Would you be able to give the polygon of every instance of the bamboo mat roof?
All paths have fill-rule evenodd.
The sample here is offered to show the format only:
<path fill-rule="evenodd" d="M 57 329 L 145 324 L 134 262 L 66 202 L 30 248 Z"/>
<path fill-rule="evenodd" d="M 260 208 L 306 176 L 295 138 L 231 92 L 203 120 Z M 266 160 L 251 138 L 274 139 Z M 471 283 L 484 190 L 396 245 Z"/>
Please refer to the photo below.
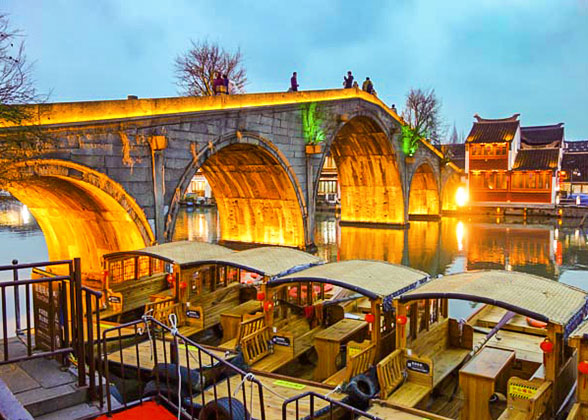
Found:
<path fill-rule="evenodd" d="M 192 241 L 178 241 L 147 247 L 140 250 L 117 252 L 104 255 L 105 259 L 127 255 L 143 255 L 161 259 L 173 264 L 177 264 L 184 266 L 199 264 L 213 258 L 219 257 L 236 253 L 230 249 L 222 246 L 204 242 Z"/>
<path fill-rule="evenodd" d="M 310 267 L 324 262 L 318 257 L 296 249 L 285 247 L 275 247 L 269 246 L 265 247 L 254 248 L 213 258 L 207 261 L 209 263 L 224 264 L 254 272 L 271 278 L 279 275 L 283 275 Z"/>
<path fill-rule="evenodd" d="M 588 337 L 588 320 L 587 320 L 582 323 L 570 334 L 570 338 L 578 338 L 582 339 L 586 336 L 587 339 Z"/>
<path fill-rule="evenodd" d="M 299 272 L 271 280 L 267 285 L 274 286 L 287 283 L 305 281 L 328 283 L 358 292 L 372 299 L 381 298 L 392 298 L 412 289 L 428 279 L 429 274 L 406 266 L 379 261 L 363 260 L 349 260 L 312 267 Z"/>
<path fill-rule="evenodd" d="M 587 293 L 581 289 L 541 277 L 524 273 L 498 270 L 481 270 L 450 275 L 434 279 L 418 288 L 401 296 L 400 301 L 430 298 L 443 298 L 467 300 L 485 303 L 504 308 L 545 322 L 549 322 L 572 327 L 567 334 L 580 323 L 586 310 Z"/>

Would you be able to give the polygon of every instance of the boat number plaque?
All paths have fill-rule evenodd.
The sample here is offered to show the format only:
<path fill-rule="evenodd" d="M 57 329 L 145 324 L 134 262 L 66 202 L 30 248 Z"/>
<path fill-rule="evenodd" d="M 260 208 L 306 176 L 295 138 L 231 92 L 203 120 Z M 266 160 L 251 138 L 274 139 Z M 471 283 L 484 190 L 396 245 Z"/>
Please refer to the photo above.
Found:
<path fill-rule="evenodd" d="M 288 346 L 288 348 L 291 344 L 290 340 L 288 337 L 280 336 L 275 336 L 272 338 L 272 342 L 276 345 L 284 346 Z"/>
<path fill-rule="evenodd" d="M 108 299 L 110 303 L 112 303 L 116 304 L 121 303 L 121 298 L 118 296 L 109 296 Z"/>
<path fill-rule="evenodd" d="M 430 373 L 430 369 L 429 365 L 423 362 L 412 360 L 407 360 L 407 361 L 406 365 L 408 369 L 413 371 L 425 374 L 429 374 Z"/>
<path fill-rule="evenodd" d="M 188 318 L 195 319 L 199 319 L 201 318 L 201 314 L 200 311 L 194 310 L 188 310 L 187 312 L 186 310 L 186 315 Z"/>

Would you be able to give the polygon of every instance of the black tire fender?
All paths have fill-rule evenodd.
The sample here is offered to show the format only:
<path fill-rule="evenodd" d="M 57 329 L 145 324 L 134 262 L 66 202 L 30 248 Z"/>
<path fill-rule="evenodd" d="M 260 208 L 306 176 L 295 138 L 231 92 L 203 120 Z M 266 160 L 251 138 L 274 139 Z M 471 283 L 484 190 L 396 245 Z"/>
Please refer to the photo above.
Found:
<path fill-rule="evenodd" d="M 345 391 L 350 397 L 353 402 L 364 403 L 370 400 L 376 394 L 377 390 L 376 384 L 372 378 L 364 374 L 360 374 L 352 378 L 346 387 Z"/>
<path fill-rule="evenodd" d="M 199 420 L 248 420 L 249 418 L 247 411 L 243 404 L 235 398 L 224 397 L 216 400 L 208 402 L 201 410 L 199 416 Z"/>

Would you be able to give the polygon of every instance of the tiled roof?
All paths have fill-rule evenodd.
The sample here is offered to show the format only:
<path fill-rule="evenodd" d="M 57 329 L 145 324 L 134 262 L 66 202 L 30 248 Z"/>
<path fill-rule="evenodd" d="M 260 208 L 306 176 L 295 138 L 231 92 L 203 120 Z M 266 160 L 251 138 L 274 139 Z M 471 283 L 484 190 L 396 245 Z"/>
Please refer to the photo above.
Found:
<path fill-rule="evenodd" d="M 588 153 L 588 140 L 584 140 L 582 141 L 566 141 L 565 144 L 565 151 L 564 153 L 568 152 L 569 153 Z"/>
<path fill-rule="evenodd" d="M 545 145 L 557 142 L 562 143 L 564 136 L 564 131 L 563 122 L 555 125 L 525 127 L 521 127 L 521 141 L 529 145 Z"/>
<path fill-rule="evenodd" d="M 512 169 L 517 170 L 544 170 L 549 169 L 554 170 L 558 168 L 559 149 L 522 149 L 517 152 L 516 159 Z"/>
<path fill-rule="evenodd" d="M 483 143 L 506 142 L 512 141 L 521 122 L 512 119 L 502 120 L 485 120 L 479 119 L 479 121 L 474 123 L 466 141 L 469 143 Z"/>
<path fill-rule="evenodd" d="M 573 153 L 569 154 L 564 152 L 561 168 L 562 170 L 567 172 L 567 180 L 570 180 L 574 182 L 588 182 L 588 153 Z M 580 142 L 588 144 L 588 140 L 587 142 Z"/>

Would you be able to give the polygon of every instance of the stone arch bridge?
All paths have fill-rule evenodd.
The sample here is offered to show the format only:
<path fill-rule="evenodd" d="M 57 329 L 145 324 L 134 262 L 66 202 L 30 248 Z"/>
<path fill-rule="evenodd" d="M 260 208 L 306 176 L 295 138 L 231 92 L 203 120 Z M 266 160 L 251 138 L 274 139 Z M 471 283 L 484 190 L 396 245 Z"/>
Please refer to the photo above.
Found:
<path fill-rule="evenodd" d="M 459 169 L 430 144 L 423 141 L 413 157 L 406 159 L 401 150 L 400 137 L 401 119 L 378 98 L 356 89 L 207 97 L 187 97 L 45 104 L 29 108 L 34 118 L 17 126 L 2 125 L 0 137 L 35 129 L 50 146 L 42 154 L 18 163 L 21 178 L 12 180 L 6 188 L 30 209 L 44 232 L 51 259 L 81 256 L 89 269 L 100 270 L 100 256 L 105 252 L 171 240 L 179 207 L 179 201 L 194 174 L 200 169 L 209 182 L 218 205 L 221 237 L 224 241 L 276 244 L 303 248 L 313 244 L 315 198 L 321 169 L 328 152 L 335 158 L 341 190 L 341 222 L 406 227 L 410 217 L 436 217 L 445 209 L 453 209 L 455 192 L 459 182 Z M 320 153 L 307 154 L 305 150 L 305 131 L 312 123 L 322 129 L 324 137 Z"/>

